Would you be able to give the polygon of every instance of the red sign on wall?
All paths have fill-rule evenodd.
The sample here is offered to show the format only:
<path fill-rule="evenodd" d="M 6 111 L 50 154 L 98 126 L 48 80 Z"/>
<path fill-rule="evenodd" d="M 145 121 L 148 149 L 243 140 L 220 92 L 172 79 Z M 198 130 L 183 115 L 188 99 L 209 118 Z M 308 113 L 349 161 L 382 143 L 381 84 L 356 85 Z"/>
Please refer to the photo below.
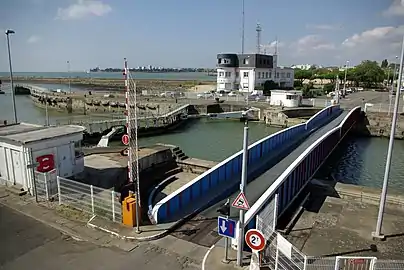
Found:
<path fill-rule="evenodd" d="M 36 158 L 36 163 L 37 161 L 38 165 L 36 169 L 38 172 L 42 172 L 45 173 L 50 171 L 54 169 L 55 168 L 54 155 L 50 154 L 46 155 L 40 156 Z"/>

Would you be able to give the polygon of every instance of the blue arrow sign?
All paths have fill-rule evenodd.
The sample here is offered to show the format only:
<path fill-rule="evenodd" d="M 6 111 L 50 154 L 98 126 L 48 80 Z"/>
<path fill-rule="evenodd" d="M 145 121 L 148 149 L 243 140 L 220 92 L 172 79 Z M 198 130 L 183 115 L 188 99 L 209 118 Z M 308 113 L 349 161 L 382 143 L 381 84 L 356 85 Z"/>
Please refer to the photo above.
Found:
<path fill-rule="evenodd" d="M 218 219 L 218 234 L 222 236 L 231 238 L 235 238 L 236 221 L 219 216 Z"/>

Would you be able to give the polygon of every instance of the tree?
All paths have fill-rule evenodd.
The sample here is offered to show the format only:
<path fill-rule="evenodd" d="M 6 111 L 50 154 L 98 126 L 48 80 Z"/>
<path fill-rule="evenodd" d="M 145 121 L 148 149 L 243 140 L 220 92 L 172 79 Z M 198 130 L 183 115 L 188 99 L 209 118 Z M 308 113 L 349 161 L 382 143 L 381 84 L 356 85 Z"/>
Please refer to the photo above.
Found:
<path fill-rule="evenodd" d="M 329 84 L 324 85 L 323 90 L 325 94 L 329 94 L 327 93 L 334 91 L 335 84 L 331 83 L 327 83 Z"/>
<path fill-rule="evenodd" d="M 312 82 L 309 83 L 304 85 L 302 89 L 302 93 L 303 97 L 307 98 L 311 98 L 314 97 L 313 91 L 310 90 L 314 87 L 312 86 L 314 86 Z"/>
<path fill-rule="evenodd" d="M 381 62 L 381 68 L 387 68 L 388 66 L 388 61 L 389 60 L 385 59 Z"/>
<path fill-rule="evenodd" d="M 354 75 L 357 81 L 363 83 L 365 87 L 369 88 L 377 86 L 378 83 L 383 82 L 385 75 L 384 70 L 380 67 L 376 61 L 366 60 L 359 65 L 355 67 L 354 71 Z"/>
<path fill-rule="evenodd" d="M 264 95 L 266 96 L 270 96 L 271 94 L 271 90 L 273 90 L 277 88 L 279 86 L 272 80 L 268 80 L 264 82 L 263 91 Z"/>
<path fill-rule="evenodd" d="M 312 76 L 313 72 L 311 70 L 307 70 L 295 69 L 295 76 L 294 74 L 295 79 L 302 82 L 306 79 L 310 79 Z"/>

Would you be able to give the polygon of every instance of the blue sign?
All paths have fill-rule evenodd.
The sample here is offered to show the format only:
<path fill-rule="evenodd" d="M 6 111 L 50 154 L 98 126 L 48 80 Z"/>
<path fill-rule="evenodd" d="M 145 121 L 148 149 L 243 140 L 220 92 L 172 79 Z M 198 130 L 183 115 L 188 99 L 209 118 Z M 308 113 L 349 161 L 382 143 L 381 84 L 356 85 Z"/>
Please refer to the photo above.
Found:
<path fill-rule="evenodd" d="M 235 238 L 236 222 L 236 221 L 219 216 L 218 219 L 218 234 L 222 236 L 231 238 Z"/>

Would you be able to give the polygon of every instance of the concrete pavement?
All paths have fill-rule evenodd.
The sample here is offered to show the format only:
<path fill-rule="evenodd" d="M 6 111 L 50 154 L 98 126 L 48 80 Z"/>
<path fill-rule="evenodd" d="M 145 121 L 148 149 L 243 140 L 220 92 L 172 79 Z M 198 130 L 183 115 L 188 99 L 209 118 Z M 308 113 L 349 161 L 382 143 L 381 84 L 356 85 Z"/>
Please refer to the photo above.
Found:
<path fill-rule="evenodd" d="M 216 261 L 216 253 L 223 254 L 219 247 L 208 254 L 209 248 L 171 236 L 167 236 L 158 240 L 141 242 L 136 240 L 128 241 L 98 230 L 92 229 L 86 226 L 87 216 L 83 217 L 81 213 L 76 213 L 62 209 L 52 208 L 41 203 L 37 204 L 33 198 L 28 196 L 18 196 L 7 191 L 4 187 L 0 187 L 0 236 L 2 240 L 0 247 L 0 270 L 33 268 L 38 269 L 79 269 L 87 270 L 98 269 L 126 269 L 136 267 L 136 269 L 162 269 L 173 270 L 182 269 L 186 270 L 201 269 L 232 269 L 230 265 L 222 264 L 220 260 Z M 148 234 L 156 234 L 156 232 L 149 232 Z M 202 266 L 205 261 L 206 267 Z"/>

